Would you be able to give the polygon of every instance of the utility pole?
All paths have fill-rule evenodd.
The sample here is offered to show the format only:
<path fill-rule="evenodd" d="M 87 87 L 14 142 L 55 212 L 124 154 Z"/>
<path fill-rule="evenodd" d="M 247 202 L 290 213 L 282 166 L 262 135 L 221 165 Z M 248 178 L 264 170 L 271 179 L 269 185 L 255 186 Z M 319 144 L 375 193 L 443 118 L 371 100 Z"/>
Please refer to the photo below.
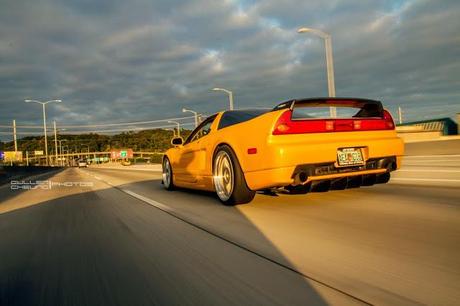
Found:
<path fill-rule="evenodd" d="M 399 124 L 402 124 L 402 108 L 400 107 L 398 107 L 398 112 L 399 120 Z"/>
<path fill-rule="evenodd" d="M 14 145 L 15 151 L 16 153 L 18 149 L 17 146 L 17 135 L 16 126 L 16 122 L 17 121 L 13 120 L 13 131 Z"/>
<path fill-rule="evenodd" d="M 26 165 L 29 166 L 29 160 L 28 151 L 26 151 Z"/>
<path fill-rule="evenodd" d="M 58 156 L 58 152 L 57 148 L 58 150 L 57 140 L 57 136 L 56 121 L 53 121 L 54 133 L 55 150 L 55 163 L 57 164 Z"/>

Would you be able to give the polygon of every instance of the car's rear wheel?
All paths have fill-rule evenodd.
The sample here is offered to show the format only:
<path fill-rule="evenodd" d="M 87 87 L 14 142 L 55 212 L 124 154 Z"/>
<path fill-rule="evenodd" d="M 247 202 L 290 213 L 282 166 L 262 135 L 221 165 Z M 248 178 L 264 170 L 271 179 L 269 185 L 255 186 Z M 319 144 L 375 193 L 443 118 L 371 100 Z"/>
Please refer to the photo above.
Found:
<path fill-rule="evenodd" d="M 172 167 L 168 157 L 166 157 L 163 159 L 162 170 L 162 181 L 165 189 L 170 190 L 174 190 L 173 177 Z"/>
<path fill-rule="evenodd" d="M 234 153 L 230 147 L 224 145 L 219 147 L 213 159 L 213 180 L 216 193 L 219 198 L 224 205 L 235 205 L 251 202 L 255 195 L 255 191 L 250 190 L 247 185 L 242 169 Z"/>

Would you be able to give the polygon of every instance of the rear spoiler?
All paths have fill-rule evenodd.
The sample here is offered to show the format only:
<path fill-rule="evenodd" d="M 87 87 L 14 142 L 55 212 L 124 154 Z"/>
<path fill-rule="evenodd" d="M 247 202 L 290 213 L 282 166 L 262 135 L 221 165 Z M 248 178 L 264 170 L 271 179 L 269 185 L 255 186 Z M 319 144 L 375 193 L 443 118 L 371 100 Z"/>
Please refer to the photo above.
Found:
<path fill-rule="evenodd" d="M 374 100 L 358 98 L 327 97 L 322 97 L 318 98 L 298 99 L 293 99 L 288 101 L 282 102 L 272 109 L 275 111 L 285 109 L 293 110 L 297 106 L 307 106 L 338 107 L 349 107 L 358 108 L 362 109 L 353 117 L 384 117 L 384 110 L 381 102 Z"/>

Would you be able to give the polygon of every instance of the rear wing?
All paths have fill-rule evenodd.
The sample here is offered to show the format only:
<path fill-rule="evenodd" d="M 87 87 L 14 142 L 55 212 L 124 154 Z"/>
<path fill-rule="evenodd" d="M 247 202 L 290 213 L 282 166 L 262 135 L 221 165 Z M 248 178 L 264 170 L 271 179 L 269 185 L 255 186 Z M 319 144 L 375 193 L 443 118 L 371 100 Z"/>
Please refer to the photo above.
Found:
<path fill-rule="evenodd" d="M 381 102 L 374 100 L 358 98 L 346 98 L 324 97 L 319 98 L 295 99 L 283 102 L 276 106 L 273 110 L 274 111 L 285 109 L 290 109 L 291 111 L 296 107 L 304 107 L 308 106 L 315 107 L 344 107 L 357 108 L 361 109 L 352 117 L 360 118 L 367 117 L 375 117 L 384 118 L 384 110 Z"/>

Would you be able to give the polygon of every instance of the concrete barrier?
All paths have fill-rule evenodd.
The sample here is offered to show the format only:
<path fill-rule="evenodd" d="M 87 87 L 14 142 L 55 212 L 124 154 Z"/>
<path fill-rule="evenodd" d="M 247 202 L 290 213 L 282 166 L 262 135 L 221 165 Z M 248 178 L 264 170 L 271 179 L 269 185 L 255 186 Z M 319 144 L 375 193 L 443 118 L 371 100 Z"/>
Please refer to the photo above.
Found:
<path fill-rule="evenodd" d="M 398 136 L 402 138 L 405 142 L 421 141 L 425 141 L 434 140 L 440 138 L 443 134 L 439 131 L 413 131 L 407 130 L 403 132 L 402 131 L 398 131 Z"/>
<path fill-rule="evenodd" d="M 460 137 L 442 137 L 438 140 L 426 141 L 421 141 L 417 142 L 405 143 L 405 156 L 430 155 L 460 155 Z"/>

